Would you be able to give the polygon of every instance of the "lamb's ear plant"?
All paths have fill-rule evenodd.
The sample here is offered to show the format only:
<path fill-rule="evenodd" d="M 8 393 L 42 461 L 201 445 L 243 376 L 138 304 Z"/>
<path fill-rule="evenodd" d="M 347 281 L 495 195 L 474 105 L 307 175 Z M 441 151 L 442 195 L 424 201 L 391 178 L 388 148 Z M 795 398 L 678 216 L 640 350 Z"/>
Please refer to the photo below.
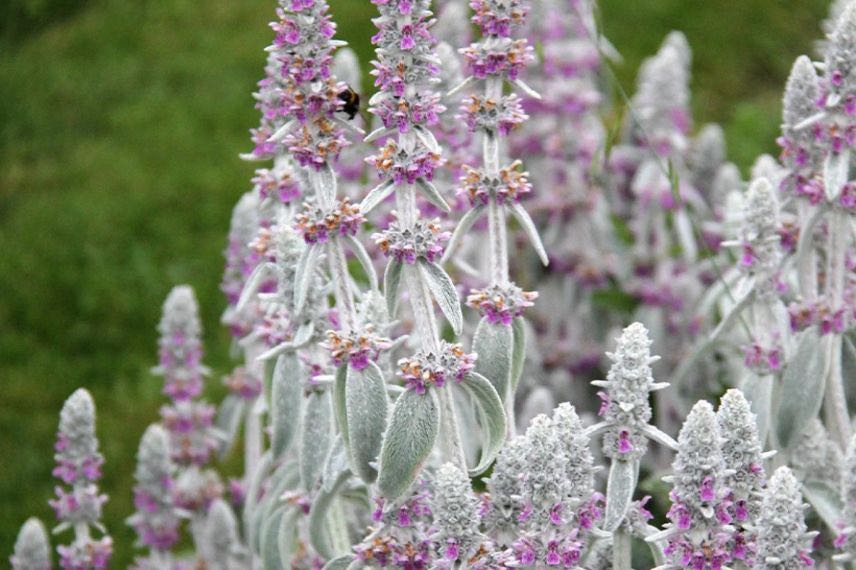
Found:
<path fill-rule="evenodd" d="M 836 7 L 820 65 L 797 58 L 785 90 L 780 162 L 765 154 L 755 162 L 747 188 L 728 157 L 722 128 L 708 124 L 694 133 L 689 112 L 691 53 L 685 36 L 674 31 L 640 68 L 637 92 L 631 99 L 614 81 L 612 91 L 627 107 L 611 129 L 601 121 L 617 51 L 600 35 L 594 2 L 549 0 L 375 0 L 374 94 L 363 93 L 374 129 L 366 136 L 357 100 L 361 73 L 355 53 L 338 40 L 326 0 L 279 0 L 262 80 L 254 97 L 261 116 L 245 159 L 263 162 L 233 210 L 222 283 L 235 366 L 223 379 L 228 393 L 217 408 L 206 403 L 200 313 L 191 287 L 174 287 L 163 304 L 157 368 L 169 402 L 141 438 L 134 475 L 134 514 L 127 519 L 143 551 L 132 566 L 140 569 L 353 570 L 382 568 L 452 570 L 575 568 L 728 570 L 839 567 L 856 556 L 856 450 L 846 398 L 854 366 L 854 183 L 850 181 L 850 147 L 856 139 L 853 61 L 856 50 L 856 6 Z M 102 473 L 92 398 L 81 388 L 62 407 L 56 453 L 58 533 L 75 533 L 58 551 L 63 570 L 107 568 L 113 541 L 99 523 L 105 498 L 95 486 Z M 50 545 L 42 524 L 31 518 L 22 528 L 10 560 L 14 570 L 50 569 Z M 214 462 L 243 467 L 224 486 Z M 369 244 L 359 230 L 369 221 L 374 227 Z M 601 348 L 620 330 L 613 353 Z M 461 308 L 461 292 L 478 321 Z M 717 412 L 707 400 L 723 392 Z M 671 485 L 667 503 L 658 481 Z M 367 167 L 378 179 L 365 184 Z"/>

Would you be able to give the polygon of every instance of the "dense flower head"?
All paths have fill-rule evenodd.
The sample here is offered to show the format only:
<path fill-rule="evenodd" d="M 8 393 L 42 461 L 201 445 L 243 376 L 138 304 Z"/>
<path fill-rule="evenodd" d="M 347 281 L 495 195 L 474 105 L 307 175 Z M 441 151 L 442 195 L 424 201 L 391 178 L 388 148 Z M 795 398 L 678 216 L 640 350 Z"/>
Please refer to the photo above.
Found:
<path fill-rule="evenodd" d="M 486 41 L 475 43 L 461 51 L 473 76 L 480 79 L 491 77 L 497 77 L 506 78 L 512 81 L 516 80 L 525 67 L 534 60 L 534 51 L 525 39 L 500 38 L 492 41 Z"/>
<path fill-rule="evenodd" d="M 528 179 L 529 173 L 520 170 L 522 163 L 519 159 L 500 169 L 497 177 L 489 177 L 483 170 L 465 165 L 460 179 L 461 187 L 457 190 L 458 195 L 465 197 L 469 202 L 471 206 L 487 205 L 491 199 L 500 204 L 512 204 L 518 202 L 532 191 L 532 186 Z"/>
<path fill-rule="evenodd" d="M 593 465 L 588 438 L 572 406 L 566 403 L 555 409 L 552 418 L 542 414 L 533 419 L 523 439 L 521 458 L 525 468 L 521 475 L 520 497 L 523 507 L 517 518 L 519 528 L 518 535 L 512 546 L 518 565 L 527 568 L 539 568 L 558 565 L 565 568 L 575 568 L 581 561 L 588 533 L 602 516 L 603 496 L 593 490 Z"/>
<path fill-rule="evenodd" d="M 405 183 L 414 185 L 420 178 L 429 181 L 433 179 L 435 170 L 444 163 L 439 153 L 433 152 L 421 145 L 409 145 L 405 142 L 397 142 L 389 139 L 377 154 L 367 158 L 366 162 L 374 166 L 380 178 L 393 181 L 397 185 Z"/>
<path fill-rule="evenodd" d="M 379 525 L 372 536 L 354 547 L 356 558 L 371 568 L 397 568 L 403 570 L 427 570 L 435 559 L 432 541 L 429 536 L 432 518 L 430 489 L 424 480 L 419 480 L 415 486 L 413 492 L 401 502 L 389 505 L 381 498 L 375 498 L 375 509 L 372 514 L 372 520 Z"/>
<path fill-rule="evenodd" d="M 137 456 L 137 465 L 135 473 L 134 501 L 136 513 L 127 520 L 137 533 L 139 544 L 155 550 L 167 551 L 178 541 L 179 520 L 175 512 L 172 493 L 175 468 L 170 458 L 169 435 L 157 424 L 149 426 L 143 436 Z"/>
<path fill-rule="evenodd" d="M 513 129 L 525 121 L 527 117 L 524 111 L 519 97 L 514 93 L 497 99 L 484 97 L 477 95 L 472 95 L 466 98 L 461 106 L 461 117 L 471 131 L 482 130 L 492 132 L 497 132 L 504 136 L 508 135 Z"/>
<path fill-rule="evenodd" d="M 265 202 L 270 200 L 279 203 L 286 204 L 290 203 L 299 198 L 301 194 L 299 184 L 289 172 L 281 170 L 261 168 L 256 170 L 252 182 L 261 202 Z"/>
<path fill-rule="evenodd" d="M 762 455 L 755 415 L 751 411 L 749 403 L 741 391 L 734 389 L 729 389 L 722 398 L 717 413 L 718 428 L 723 438 L 722 443 L 723 464 L 725 469 L 722 483 L 728 490 L 727 499 L 729 512 L 736 530 L 733 537 L 732 552 L 736 558 L 750 560 L 756 549 L 757 532 L 753 526 L 757 521 L 761 506 L 761 493 L 766 482 Z"/>
<path fill-rule="evenodd" d="M 439 468 L 433 480 L 433 490 L 431 502 L 431 509 L 434 519 L 434 532 L 432 537 L 439 548 L 441 557 L 447 560 L 468 560 L 475 551 L 483 538 L 479 531 L 479 501 L 473 493 L 468 475 L 449 462 Z"/>
<path fill-rule="evenodd" d="M 98 449 L 98 443 L 95 433 L 95 408 L 90 394 L 84 389 L 77 389 L 66 402 L 62 409 L 55 447 L 55 457 L 57 464 L 52 474 L 67 485 L 97 481 L 101 476 L 101 470 L 104 460 Z"/>
<path fill-rule="evenodd" d="M 497 284 L 491 285 L 483 289 L 472 289 L 466 301 L 467 305 L 478 310 L 492 324 L 501 324 L 509 326 L 514 318 L 522 315 L 526 308 L 532 306 L 539 293 L 524 291 L 514 283 L 507 283 L 502 285 Z"/>
<path fill-rule="evenodd" d="M 789 463 L 795 474 L 805 483 L 822 483 L 834 488 L 841 485 L 840 476 L 844 459 L 843 454 L 826 429 L 820 419 L 814 418 L 807 425 L 805 429 L 794 444 Z"/>
<path fill-rule="evenodd" d="M 689 413 L 678 438 L 678 451 L 673 466 L 673 488 L 670 494 L 672 505 L 667 515 L 675 532 L 669 538 L 665 553 L 674 564 L 699 570 L 717 570 L 727 565 L 734 555 L 730 548 L 731 542 L 731 533 L 727 525 L 731 522 L 723 479 L 722 442 L 716 416 L 711 405 L 705 401 L 699 401 Z"/>
<path fill-rule="evenodd" d="M 471 19 L 474 24 L 478 26 L 484 35 L 489 36 L 509 37 L 514 29 L 524 24 L 528 10 L 527 4 L 521 0 L 470 0 L 470 6 L 474 13 Z"/>
<path fill-rule="evenodd" d="M 824 136 L 832 152 L 839 152 L 845 148 L 853 147 L 856 142 L 856 85 L 856 68 L 853 63 L 856 52 L 856 7 L 848 5 L 840 16 L 830 37 L 825 52 L 825 73 L 821 90 L 821 105 L 827 112 L 824 122 L 825 131 Z"/>
<path fill-rule="evenodd" d="M 46 529 L 39 519 L 30 517 L 22 527 L 17 537 L 14 547 L 14 552 L 10 559 L 12 570 L 51 570 L 50 549 Z"/>
<path fill-rule="evenodd" d="M 426 221 L 418 220 L 405 228 L 399 221 L 394 221 L 382 232 L 374 234 L 373 238 L 383 254 L 394 259 L 398 263 L 414 264 L 420 257 L 432 263 L 439 260 L 444 251 L 444 245 L 451 237 L 450 232 L 443 231 L 439 219 Z"/>
<path fill-rule="evenodd" d="M 459 344 L 453 344 L 440 340 L 438 352 L 423 349 L 411 357 L 402 358 L 398 362 L 399 369 L 398 374 L 405 382 L 407 389 L 415 390 L 418 394 L 424 394 L 429 386 L 442 387 L 447 381 L 462 382 L 464 378 L 475 366 L 476 355 L 464 352 L 463 347 Z"/>
<path fill-rule="evenodd" d="M 159 364 L 153 371 L 164 377 L 164 394 L 176 401 L 186 401 L 200 395 L 203 385 L 203 378 L 207 371 L 201 362 L 202 356 L 201 329 L 196 298 L 193 289 L 187 285 L 173 287 L 164 303 L 162 318 L 158 327 L 160 333 L 159 346 Z"/>
<path fill-rule="evenodd" d="M 689 66 L 690 54 L 686 39 L 678 32 L 674 32 L 666 38 L 657 54 L 643 62 L 639 71 L 637 91 L 632 100 L 632 107 L 639 122 L 641 142 L 660 155 L 667 155 L 684 150 L 687 144 L 686 136 L 691 126 L 689 107 Z"/>
<path fill-rule="evenodd" d="M 377 360 L 381 352 L 391 347 L 391 341 L 375 333 L 373 325 L 366 325 L 362 330 L 346 332 L 330 330 L 326 332 L 327 340 L 323 345 L 330 353 L 333 365 L 338 367 L 347 364 L 357 370 L 364 370 L 369 363 Z"/>
<path fill-rule="evenodd" d="M 812 62 L 805 56 L 801 56 L 795 61 L 786 85 L 783 106 L 783 118 L 782 135 L 777 142 L 782 149 L 781 158 L 789 172 L 782 182 L 782 188 L 787 191 L 806 198 L 813 203 L 819 202 L 823 196 L 823 191 L 820 183 L 815 177 L 822 160 L 822 149 L 818 143 L 820 124 L 797 129 L 797 125 L 815 115 L 818 110 L 816 105 L 819 91 L 819 81 Z"/>
<path fill-rule="evenodd" d="M 440 114 L 445 111 L 445 107 L 439 103 L 440 96 L 432 93 L 416 93 L 408 97 L 393 98 L 393 97 L 382 98 L 380 102 L 372 107 L 371 112 L 378 116 L 384 126 L 389 129 L 396 129 L 401 133 L 406 133 L 415 125 L 421 125 L 430 126 L 438 123 Z"/>
<path fill-rule="evenodd" d="M 650 354 L 651 340 L 645 327 L 640 323 L 634 323 L 624 329 L 618 340 L 615 353 L 606 353 L 612 362 L 606 381 L 596 384 L 604 387 L 605 391 L 597 392 L 603 403 L 598 413 L 609 426 L 604 435 L 603 444 L 604 454 L 613 459 L 631 460 L 640 458 L 647 450 L 647 439 L 643 436 L 642 430 L 650 421 L 652 413 L 648 398 L 654 383 L 650 365 L 659 358 Z"/>
<path fill-rule="evenodd" d="M 235 567 L 229 562 L 234 556 L 236 547 L 239 543 L 236 518 L 231 508 L 225 501 L 218 499 L 211 505 L 205 530 L 205 538 L 211 549 L 210 559 L 221 565 L 214 568 L 230 569 Z"/>
<path fill-rule="evenodd" d="M 183 466 L 192 465 L 202 465 L 208 462 L 214 452 L 219 446 L 219 441 L 215 434 L 213 423 L 216 408 L 204 402 L 190 401 L 181 401 L 171 405 L 163 406 L 160 411 L 164 428 L 168 431 L 171 437 L 170 447 L 173 460 L 178 464 Z"/>
<path fill-rule="evenodd" d="M 773 186 L 766 178 L 758 178 L 749 187 L 746 193 L 739 242 L 725 242 L 725 245 L 740 245 L 739 267 L 745 271 L 759 272 L 770 277 L 775 270 L 781 255 L 779 245 L 779 209 Z"/>
<path fill-rule="evenodd" d="M 488 534 L 502 546 L 509 545 L 517 538 L 518 519 L 523 512 L 524 504 L 522 498 L 522 475 L 528 467 L 526 463 L 526 442 L 523 436 L 517 436 L 507 441 L 499 452 L 490 477 L 487 482 L 489 499 L 485 499 L 483 519 Z"/>
<path fill-rule="evenodd" d="M 763 493 L 763 501 L 758 522 L 757 559 L 754 568 L 760 570 L 770 568 L 785 570 L 797 570 L 814 566 L 809 547 L 810 537 L 807 531 L 803 513 L 804 505 L 798 481 L 788 467 L 782 466 L 775 471 Z"/>
<path fill-rule="evenodd" d="M 222 496 L 224 489 L 222 482 L 216 471 L 209 469 L 202 470 L 194 465 L 181 471 L 175 480 L 173 488 L 173 498 L 175 506 L 187 512 L 196 513 L 206 513 L 213 503 Z"/>
<path fill-rule="evenodd" d="M 349 198 L 345 197 L 335 204 L 327 211 L 316 205 L 305 203 L 303 211 L 296 216 L 296 224 L 295 228 L 307 244 L 325 243 L 335 235 L 348 236 L 354 236 L 365 219 L 361 213 L 359 204 L 350 204 Z"/>
<path fill-rule="evenodd" d="M 276 87 L 274 91 L 276 101 L 271 112 L 280 119 L 282 133 L 273 133 L 269 141 L 282 142 L 300 166 L 319 169 L 338 156 L 342 149 L 349 144 L 335 116 L 345 102 L 338 96 L 345 87 L 332 76 L 331 69 L 336 42 L 332 40 L 335 33 L 335 25 L 328 14 L 329 7 L 326 1 L 319 0 L 309 3 L 293 2 L 283 3 L 283 7 L 277 10 L 279 20 L 271 25 L 275 33 L 273 45 L 277 66 L 275 77 Z"/>
<path fill-rule="evenodd" d="M 835 546 L 842 551 L 841 560 L 851 560 L 856 558 L 856 436 L 853 436 L 848 445 L 844 462 L 841 469 L 840 488 L 842 506 L 841 517 L 841 531 L 836 539 Z"/>
<path fill-rule="evenodd" d="M 263 380 L 256 374 L 244 367 L 239 366 L 223 379 L 223 383 L 231 393 L 236 395 L 241 398 L 249 401 L 253 400 L 262 392 L 263 386 Z"/>
<path fill-rule="evenodd" d="M 224 252 L 226 263 L 221 289 L 225 294 L 230 305 L 236 304 L 240 295 L 245 280 L 252 272 L 258 261 L 249 249 L 249 243 L 255 236 L 259 226 L 258 210 L 259 206 L 259 198 L 254 192 L 245 192 L 236 204 L 232 213 L 227 248 Z"/>
<path fill-rule="evenodd" d="M 90 394 L 84 389 L 78 389 L 68 398 L 62 409 L 55 447 L 56 466 L 52 473 L 68 488 L 59 485 L 55 487 L 56 498 L 49 502 L 61 524 L 61 528 L 65 525 L 74 525 L 78 524 L 97 525 L 101 515 L 103 505 L 107 500 L 107 496 L 100 493 L 95 483 L 101 476 L 101 468 L 104 460 L 98 449 L 98 443 L 95 433 L 95 408 Z"/>
<path fill-rule="evenodd" d="M 61 545 L 57 547 L 60 568 L 64 570 L 100 570 L 109 568 L 109 563 L 113 550 L 113 544 L 111 536 L 105 536 L 98 540 L 92 539 L 84 543 L 76 542 L 70 545 Z"/>

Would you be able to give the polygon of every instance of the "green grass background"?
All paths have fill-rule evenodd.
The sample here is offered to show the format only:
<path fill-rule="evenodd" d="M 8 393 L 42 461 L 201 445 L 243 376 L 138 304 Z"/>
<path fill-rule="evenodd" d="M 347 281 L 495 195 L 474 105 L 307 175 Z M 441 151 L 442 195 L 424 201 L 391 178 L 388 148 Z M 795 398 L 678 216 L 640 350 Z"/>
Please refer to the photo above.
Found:
<path fill-rule="evenodd" d="M 172 285 L 187 282 L 196 288 L 206 329 L 207 362 L 219 376 L 228 369 L 228 337 L 217 323 L 224 304 L 218 289 L 230 209 L 247 186 L 253 167 L 238 160 L 237 154 L 249 148 L 247 130 L 258 122 L 250 94 L 261 73 L 274 3 L 269 0 L 8 0 L 0 10 L 0 558 L 9 555 L 18 526 L 31 514 L 50 522 L 52 444 L 61 402 L 79 385 L 94 393 L 99 411 L 98 431 L 107 461 L 103 486 L 112 498 L 105 508 L 105 521 L 116 540 L 115 568 L 124 567 L 132 557 L 132 535 L 122 521 L 130 512 L 133 459 L 138 439 L 161 405 L 160 382 L 148 372 L 155 359 L 156 326 L 162 300 Z M 828 4 L 822 0 L 602 0 L 603 29 L 626 59 L 615 71 L 626 91 L 632 92 L 637 66 L 672 28 L 685 31 L 694 50 L 693 106 L 697 122 L 718 121 L 726 128 L 730 156 L 745 170 L 760 152 L 775 152 L 782 87 L 794 57 L 811 51 Z M 368 61 L 373 9 L 368 0 L 330 0 L 342 35 Z M 208 396 L 217 400 L 223 391 L 212 386 Z"/>

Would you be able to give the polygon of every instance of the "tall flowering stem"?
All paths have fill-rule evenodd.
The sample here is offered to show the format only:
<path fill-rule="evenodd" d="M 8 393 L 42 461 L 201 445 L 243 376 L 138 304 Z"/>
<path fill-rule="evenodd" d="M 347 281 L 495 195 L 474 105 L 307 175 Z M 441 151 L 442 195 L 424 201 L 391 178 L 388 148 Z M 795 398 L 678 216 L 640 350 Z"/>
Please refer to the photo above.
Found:
<path fill-rule="evenodd" d="M 202 544 L 201 534 L 209 506 L 223 491 L 217 473 L 203 468 L 210 462 L 221 443 L 214 426 L 215 407 L 198 398 L 203 390 L 203 380 L 208 371 L 201 361 L 203 355 L 198 307 L 194 292 L 190 286 L 183 285 L 173 288 L 164 303 L 163 314 L 159 327 L 159 365 L 153 370 L 164 377 L 164 392 L 173 401 L 161 408 L 162 423 L 170 438 L 169 452 L 180 470 L 177 476 L 175 492 L 177 505 L 192 514 L 191 529 L 197 548 Z"/>
<path fill-rule="evenodd" d="M 128 524 L 133 527 L 138 537 L 138 544 L 149 549 L 149 556 L 142 559 L 138 559 L 135 566 L 141 570 L 160 568 L 170 568 L 172 563 L 171 549 L 179 539 L 179 520 L 173 498 L 175 466 L 171 458 L 169 433 L 155 423 L 147 429 L 142 438 L 137 456 L 137 465 L 135 473 L 134 502 L 137 511 L 128 520 Z"/>
<path fill-rule="evenodd" d="M 56 498 L 50 502 L 60 523 L 55 532 L 73 528 L 75 537 L 71 545 L 62 545 L 57 548 L 60 558 L 60 567 L 66 570 L 87 570 L 107 568 L 112 552 L 112 539 L 104 530 L 99 521 L 107 496 L 99 493 L 96 483 L 101 476 L 103 457 L 99 452 L 95 431 L 95 408 L 91 395 L 84 389 L 77 389 L 62 407 L 55 451 L 56 466 L 52 473 L 63 484 L 56 487 Z M 100 539 L 96 539 L 90 534 L 93 527 L 104 533 Z"/>
<path fill-rule="evenodd" d="M 416 333 L 421 350 L 414 358 L 441 361 L 459 358 L 448 344 L 442 343 L 432 300 L 434 296 L 457 334 L 461 328 L 460 306 L 452 282 L 437 262 L 450 235 L 441 231 L 438 222 L 422 220 L 417 201 L 417 191 L 432 204 L 446 211 L 450 209 L 432 182 L 435 170 L 442 162 L 440 147 L 430 129 L 439 119 L 439 114 L 444 110 L 434 86 L 438 82 L 439 62 L 435 50 L 437 41 L 430 29 L 434 23 L 429 0 L 372 0 L 381 15 L 373 21 L 379 32 L 372 38 L 377 53 L 373 73 L 379 91 L 371 100 L 370 112 L 377 116 L 382 126 L 366 138 L 370 141 L 386 137 L 386 142 L 378 154 L 366 160 L 377 169 L 380 183 L 362 202 L 365 213 L 395 192 L 397 220 L 375 238 L 379 246 L 389 259 L 385 277 L 385 291 L 388 305 L 394 309 L 399 283 L 403 282 L 408 289 Z M 467 467 L 451 394 L 448 390 L 438 390 L 447 460 L 465 472 Z M 406 378 L 412 368 L 409 364 L 402 364 L 402 375 Z"/>

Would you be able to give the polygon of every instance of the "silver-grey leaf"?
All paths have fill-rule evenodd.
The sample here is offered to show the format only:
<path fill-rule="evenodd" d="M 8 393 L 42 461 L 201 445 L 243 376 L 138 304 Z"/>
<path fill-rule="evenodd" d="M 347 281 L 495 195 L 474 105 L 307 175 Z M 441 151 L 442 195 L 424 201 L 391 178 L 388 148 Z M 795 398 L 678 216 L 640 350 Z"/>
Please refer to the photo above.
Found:
<path fill-rule="evenodd" d="M 387 306 L 387 310 L 390 318 L 393 319 L 396 313 L 398 298 L 398 291 L 401 283 L 402 271 L 402 264 L 390 259 L 386 267 L 384 274 L 384 294 Z"/>
<path fill-rule="evenodd" d="M 444 212 L 449 213 L 451 209 L 447 202 L 443 198 L 435 186 L 430 182 L 422 178 L 416 179 L 416 187 L 430 203 Z"/>
<path fill-rule="evenodd" d="M 760 442 L 765 442 L 769 432 L 771 415 L 772 393 L 772 386 L 776 379 L 771 376 L 760 376 L 751 371 L 747 370 L 739 387 L 744 394 L 747 400 L 750 402 L 751 410 L 756 416 L 756 423 L 758 430 L 758 437 Z"/>
<path fill-rule="evenodd" d="M 618 528 L 625 516 L 631 503 L 633 495 L 637 482 L 639 464 L 638 461 L 628 461 L 612 460 L 607 485 L 606 504 L 603 529 L 609 532 L 613 532 Z"/>
<path fill-rule="evenodd" d="M 490 381 L 502 401 L 508 397 L 511 377 L 514 347 L 514 333 L 511 326 L 507 326 L 501 323 L 492 324 L 484 316 L 480 321 L 474 334 L 472 347 L 477 356 L 475 370 Z"/>
<path fill-rule="evenodd" d="M 305 490 L 312 490 L 321 473 L 332 443 L 332 415 L 331 398 L 329 392 L 316 393 L 309 394 L 307 399 L 303 423 L 302 439 L 300 449 L 300 468 L 301 484 Z"/>
<path fill-rule="evenodd" d="M 409 389 L 400 395 L 394 406 L 390 422 L 382 446 L 377 487 L 387 500 L 394 501 L 404 494 L 415 480 L 434 446 L 439 430 L 439 403 L 434 389 L 430 389 L 423 395 Z"/>
<path fill-rule="evenodd" d="M 325 565 L 322 570 L 347 570 L 354 559 L 354 555 L 344 555 L 329 561 Z"/>
<path fill-rule="evenodd" d="M 219 451 L 219 457 L 222 459 L 229 455 L 234 446 L 246 406 L 244 399 L 234 394 L 229 394 L 224 399 L 217 410 L 215 425 L 223 437 Z"/>
<path fill-rule="evenodd" d="M 347 420 L 346 399 L 347 366 L 343 365 L 338 367 L 335 373 L 332 393 L 335 418 L 341 436 L 346 447 L 348 446 L 349 437 Z"/>
<path fill-rule="evenodd" d="M 463 317 L 457 291 L 450 277 L 439 265 L 420 259 L 418 263 L 420 274 L 444 315 L 451 325 L 455 334 L 460 336 L 463 326 Z"/>
<path fill-rule="evenodd" d="M 333 483 L 332 488 L 328 490 L 321 488 L 314 497 L 309 515 L 309 538 L 310 542 L 317 552 L 325 559 L 333 558 L 337 555 L 331 542 L 328 524 L 334 514 L 330 512 L 330 508 L 338 493 L 339 488 L 344 484 L 350 474 L 344 470 Z"/>
<path fill-rule="evenodd" d="M 785 449 L 798 439 L 798 435 L 804 431 L 809 421 L 817 416 L 822 404 L 825 388 L 829 362 L 828 342 L 833 336 L 821 337 L 814 329 L 808 329 L 802 333 L 798 339 L 796 349 L 782 376 L 779 407 L 775 424 L 779 444 Z"/>
<path fill-rule="evenodd" d="M 277 568 L 287 568 L 292 567 L 291 560 L 299 546 L 298 531 L 298 520 L 300 516 L 299 508 L 291 507 L 284 514 L 280 526 L 280 531 L 277 537 L 276 545 L 282 565 Z"/>
<path fill-rule="evenodd" d="M 384 433 L 387 425 L 388 401 L 385 382 L 380 369 L 375 363 L 370 361 L 364 370 L 356 370 L 351 366 L 347 366 L 346 393 L 346 404 L 347 426 L 349 437 L 348 449 L 352 468 L 355 474 L 368 484 L 373 483 L 377 476 L 376 469 L 369 464 L 375 463 L 380 452 Z"/>
<path fill-rule="evenodd" d="M 442 261 L 445 262 L 451 257 L 465 235 L 467 235 L 475 223 L 483 212 L 485 207 L 480 205 L 469 210 L 461 219 L 455 228 L 446 248 Z"/>
<path fill-rule="evenodd" d="M 839 493 L 835 490 L 822 483 L 816 482 L 807 482 L 803 487 L 803 495 L 818 515 L 828 526 L 834 533 L 840 530 L 839 524 L 842 520 L 841 515 L 841 502 Z"/>
<path fill-rule="evenodd" d="M 513 344 L 511 374 L 510 380 L 511 382 L 510 394 L 515 394 L 524 369 L 526 353 L 526 324 L 523 317 L 515 317 L 512 322 Z"/>
<path fill-rule="evenodd" d="M 264 570 L 278 570 L 284 567 L 280 554 L 278 546 L 278 539 L 284 516 L 286 510 L 286 506 L 279 506 L 268 519 L 262 521 L 260 535 L 260 553 L 262 561 L 262 566 Z"/>
<path fill-rule="evenodd" d="M 395 190 L 394 180 L 390 179 L 383 182 L 371 190 L 360 203 L 360 213 L 366 215 L 392 194 Z"/>
<path fill-rule="evenodd" d="M 294 286 L 294 297 L 295 311 L 298 315 L 302 313 L 307 299 L 312 279 L 315 273 L 319 257 L 320 257 L 322 248 L 316 244 L 306 247 L 302 253 L 295 267 Z"/>
<path fill-rule="evenodd" d="M 303 367 L 295 353 L 286 353 L 277 359 L 272 378 L 271 387 L 271 447 L 275 461 L 279 459 L 290 446 L 299 427 L 302 397 L 302 381 Z"/>
<path fill-rule="evenodd" d="M 378 277 L 370 256 L 360 241 L 350 235 L 346 235 L 345 238 L 349 245 L 351 250 L 360 264 L 366 274 L 369 281 L 369 286 L 372 291 L 378 291 Z"/>
<path fill-rule="evenodd" d="M 470 396 L 478 411 L 478 416 L 484 432 L 485 440 L 482 445 L 482 451 L 480 459 L 477 465 L 469 471 L 470 476 L 478 475 L 484 472 L 492 463 L 505 441 L 507 426 L 507 420 L 502 401 L 491 383 L 483 376 L 477 372 L 470 372 L 458 386 Z"/>
<path fill-rule="evenodd" d="M 549 263 L 549 258 L 543 244 L 536 226 L 531 218 L 520 203 L 515 203 L 510 206 L 510 211 L 521 226 L 540 259 L 543 265 L 547 266 Z"/>

